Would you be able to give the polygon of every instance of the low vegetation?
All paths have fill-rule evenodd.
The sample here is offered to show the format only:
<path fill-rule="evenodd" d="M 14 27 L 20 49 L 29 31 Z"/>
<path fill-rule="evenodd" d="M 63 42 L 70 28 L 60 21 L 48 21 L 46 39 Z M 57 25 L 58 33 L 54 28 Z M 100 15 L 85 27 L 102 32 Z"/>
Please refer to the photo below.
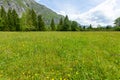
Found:
<path fill-rule="evenodd" d="M 120 33 L 118 32 L 34 32 L 28 33 L 30 32 L 0 32 L 0 80 L 119 80 L 120 78 Z"/>

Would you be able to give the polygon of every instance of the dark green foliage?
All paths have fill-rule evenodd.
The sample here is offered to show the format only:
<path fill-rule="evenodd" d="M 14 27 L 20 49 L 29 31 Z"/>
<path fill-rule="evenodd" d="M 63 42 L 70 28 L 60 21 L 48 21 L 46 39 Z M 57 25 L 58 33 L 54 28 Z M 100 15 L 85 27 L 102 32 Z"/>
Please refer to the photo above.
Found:
<path fill-rule="evenodd" d="M 20 22 L 19 17 L 15 10 L 12 10 L 10 7 L 7 14 L 7 19 L 6 23 L 7 21 L 7 26 L 6 30 L 11 31 L 20 31 Z"/>
<path fill-rule="evenodd" d="M 80 24 L 79 27 L 78 27 L 81 32 L 82 30 L 82 26 Z"/>
<path fill-rule="evenodd" d="M 76 21 L 72 21 L 71 26 L 71 31 L 77 31 L 78 29 L 78 23 Z"/>
<path fill-rule="evenodd" d="M 35 25 L 34 27 L 32 20 L 33 22 L 32 15 L 32 10 L 28 9 L 26 13 L 26 23 L 27 21 L 26 26 L 27 26 L 26 30 L 29 31 L 34 30 L 35 29 Z"/>
<path fill-rule="evenodd" d="M 12 10 L 11 13 L 12 14 L 11 17 L 11 30 L 14 31 L 16 30 L 16 26 L 17 20 L 16 21 L 17 15 L 17 14 L 15 10 Z M 10 22 L 10 21 L 9 20 L 9 22 Z"/>
<path fill-rule="evenodd" d="M 5 7 L 1 7 L 0 14 L 0 29 L 3 31 L 19 31 L 20 29 L 20 22 L 19 17 L 15 10 L 12 10 L 10 7 L 7 14 L 4 8 Z"/>
<path fill-rule="evenodd" d="M 60 18 L 64 16 L 60 15 L 59 15 L 55 12 L 45 6 L 41 4 L 36 2 L 36 0 L 0 0 L 0 5 L 3 5 L 3 8 L 4 6 L 7 11 L 11 6 L 11 8 L 16 10 L 19 15 L 20 18 L 21 16 L 21 15 L 29 9 L 32 10 L 33 9 L 37 14 L 37 15 L 41 14 L 44 18 L 44 20 L 45 24 L 50 25 L 51 19 L 54 18 L 56 24 L 57 24 Z"/>
<path fill-rule="evenodd" d="M 38 15 L 37 21 L 38 27 L 36 28 L 40 31 L 45 31 L 46 29 L 45 28 L 45 24 L 43 20 L 41 15 Z"/>
<path fill-rule="evenodd" d="M 22 30 L 31 31 L 36 31 L 37 29 L 37 16 L 34 10 L 32 10 L 28 9 L 27 12 L 23 13 L 21 20 L 21 22 Z"/>
<path fill-rule="evenodd" d="M 116 31 L 120 31 L 120 27 L 119 26 L 115 26 L 114 29 Z"/>
<path fill-rule="evenodd" d="M 112 30 L 114 28 L 110 25 L 107 25 L 106 28 L 106 30 Z"/>
<path fill-rule="evenodd" d="M 32 24 L 37 30 L 37 16 L 34 10 L 32 8 L 31 13 L 32 20 Z"/>
<path fill-rule="evenodd" d="M 114 25 L 115 23 L 115 29 L 116 31 L 120 31 L 120 17 L 116 19 Z"/>
<path fill-rule="evenodd" d="M 119 27 L 120 27 L 120 17 L 116 19 L 114 24 Z"/>
<path fill-rule="evenodd" d="M 61 31 L 69 31 L 70 29 L 71 22 L 70 21 L 67 15 L 64 20 L 64 22 L 61 28 Z"/>
<path fill-rule="evenodd" d="M 90 24 L 87 29 L 89 31 L 93 30 L 92 29 L 92 25 Z"/>
<path fill-rule="evenodd" d="M 10 7 L 7 14 L 7 23 L 8 29 L 6 30 L 10 31 L 13 30 L 13 26 L 14 28 L 13 24 L 12 11 L 12 9 Z"/>
<path fill-rule="evenodd" d="M 12 12 L 12 18 L 13 22 L 12 25 L 13 23 L 12 27 L 13 25 L 13 30 L 18 31 L 20 31 L 20 20 L 18 15 L 14 9 Z"/>
<path fill-rule="evenodd" d="M 55 26 L 54 19 L 52 19 L 51 22 L 50 26 L 52 31 L 55 31 L 56 30 Z"/>
<path fill-rule="evenodd" d="M 63 26 L 63 20 L 64 19 L 60 18 L 59 23 L 57 27 L 57 31 L 60 31 L 62 26 Z"/>
<path fill-rule="evenodd" d="M 90 24 L 91 25 L 87 28 L 92 29 L 92 25 Z"/>
<path fill-rule="evenodd" d="M 83 30 L 86 30 L 86 26 L 83 26 Z"/>
<path fill-rule="evenodd" d="M 5 11 L 4 7 L 1 6 L 0 11 L 0 30 L 3 31 L 21 31 L 19 30 L 26 31 L 43 31 L 52 29 L 50 30 L 55 31 L 79 31 L 77 30 L 84 31 L 114 31 L 112 30 L 120 31 L 120 17 L 115 20 L 115 27 L 109 26 L 111 25 L 105 26 L 97 26 L 97 28 L 92 27 L 91 23 L 89 26 L 83 26 L 77 25 L 79 24 L 75 21 L 70 21 L 67 15 L 65 18 L 64 19 L 60 18 L 59 23 L 57 26 L 57 29 L 56 27 L 56 23 L 55 25 L 56 19 L 57 18 L 51 19 L 51 24 L 49 25 L 45 25 L 45 23 L 42 17 L 42 15 L 38 15 L 38 17 L 36 13 L 33 9 L 29 9 L 20 16 L 22 17 L 19 17 L 19 16 L 16 11 L 17 10 L 15 10 L 11 8 L 9 8 L 7 12 Z"/>
<path fill-rule="evenodd" d="M 7 29 L 7 14 L 3 6 L 1 6 L 0 15 L 0 30 L 4 31 L 5 30 Z"/>
<path fill-rule="evenodd" d="M 3 27 L 3 23 L 2 25 L 3 21 L 1 17 L 0 18 L 0 31 L 1 31 Z"/>
<path fill-rule="evenodd" d="M 25 31 L 27 27 L 27 20 L 26 16 L 27 18 L 25 11 L 22 15 L 21 19 L 20 20 L 20 26 L 22 31 Z"/>

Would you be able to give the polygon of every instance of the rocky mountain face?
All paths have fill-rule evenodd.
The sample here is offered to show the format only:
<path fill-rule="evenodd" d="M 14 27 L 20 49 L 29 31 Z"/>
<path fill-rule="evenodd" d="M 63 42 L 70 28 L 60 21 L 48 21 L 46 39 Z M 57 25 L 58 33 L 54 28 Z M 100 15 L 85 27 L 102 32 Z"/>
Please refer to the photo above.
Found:
<path fill-rule="evenodd" d="M 59 15 L 50 9 L 41 4 L 38 3 L 34 0 L 0 0 L 0 6 L 3 6 L 6 10 L 7 12 L 8 8 L 10 8 L 15 9 L 19 15 L 20 17 L 24 11 L 25 12 L 27 9 L 34 9 L 37 14 L 41 14 L 43 17 L 46 23 L 50 23 L 50 21 L 53 17 L 54 18 L 56 23 L 58 23 L 59 19 L 63 16 Z"/>

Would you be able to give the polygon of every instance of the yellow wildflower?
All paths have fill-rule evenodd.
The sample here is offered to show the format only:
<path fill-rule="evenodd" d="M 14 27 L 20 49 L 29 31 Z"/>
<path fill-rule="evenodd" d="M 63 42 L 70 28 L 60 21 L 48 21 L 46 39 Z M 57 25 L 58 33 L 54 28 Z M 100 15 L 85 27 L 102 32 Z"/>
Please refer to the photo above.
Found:
<path fill-rule="evenodd" d="M 54 80 L 54 78 L 50 79 L 53 80 Z"/>
<path fill-rule="evenodd" d="M 72 75 L 68 74 L 68 78 L 69 77 Z"/>
<path fill-rule="evenodd" d="M 49 79 L 48 75 L 46 78 Z"/>
<path fill-rule="evenodd" d="M 76 75 L 78 75 L 79 74 L 77 70 Z"/>
<path fill-rule="evenodd" d="M 59 79 L 62 80 L 62 78 Z"/>

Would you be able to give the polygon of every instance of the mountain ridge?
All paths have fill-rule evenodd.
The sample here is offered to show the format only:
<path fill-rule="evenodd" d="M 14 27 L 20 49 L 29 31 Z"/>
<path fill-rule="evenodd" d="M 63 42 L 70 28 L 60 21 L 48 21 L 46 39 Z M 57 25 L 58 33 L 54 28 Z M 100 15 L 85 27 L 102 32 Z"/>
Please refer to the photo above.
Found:
<path fill-rule="evenodd" d="M 25 12 L 27 9 L 33 9 L 37 14 L 41 14 L 43 17 L 46 23 L 49 24 L 51 19 L 54 18 L 55 19 L 55 23 L 58 23 L 59 19 L 64 16 L 58 14 L 45 6 L 39 3 L 38 3 L 34 0 L 0 0 L 0 6 L 2 6 L 6 9 L 4 10 L 8 10 L 10 8 L 15 9 L 19 15 L 20 17 L 24 11 Z"/>

